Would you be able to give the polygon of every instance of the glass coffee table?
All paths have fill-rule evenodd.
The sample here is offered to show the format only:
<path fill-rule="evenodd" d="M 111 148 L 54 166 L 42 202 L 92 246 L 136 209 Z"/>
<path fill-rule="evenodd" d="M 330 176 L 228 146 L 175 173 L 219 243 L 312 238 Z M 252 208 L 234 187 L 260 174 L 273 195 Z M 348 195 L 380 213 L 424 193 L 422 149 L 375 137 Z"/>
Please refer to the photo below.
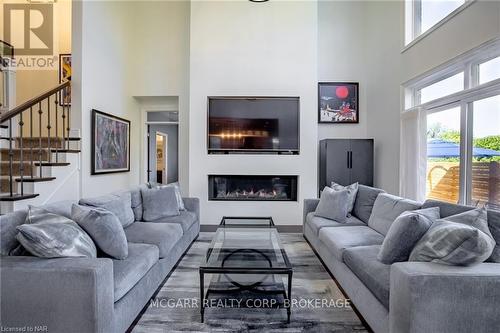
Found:
<path fill-rule="evenodd" d="M 228 298 L 237 308 L 256 308 L 260 307 L 273 308 L 285 308 L 287 312 L 287 322 L 290 322 L 291 308 L 291 291 L 293 270 L 272 219 L 268 217 L 224 217 L 208 249 L 205 257 L 199 269 L 200 279 L 201 321 L 204 321 L 205 308 L 220 305 L 221 299 L 226 305 Z M 210 280 L 205 291 L 205 278 L 209 274 Z M 239 298 L 234 298 L 235 294 L 239 294 Z M 285 285 L 284 278 L 288 281 Z"/>

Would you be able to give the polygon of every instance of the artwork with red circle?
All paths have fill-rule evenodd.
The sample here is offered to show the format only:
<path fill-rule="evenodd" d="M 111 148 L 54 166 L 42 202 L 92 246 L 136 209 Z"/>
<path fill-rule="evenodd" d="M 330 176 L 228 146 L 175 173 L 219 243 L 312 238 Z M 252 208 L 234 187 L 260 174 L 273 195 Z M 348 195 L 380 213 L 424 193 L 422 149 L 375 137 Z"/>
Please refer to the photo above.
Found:
<path fill-rule="evenodd" d="M 318 123 L 359 123 L 359 112 L 358 108 L 359 100 L 358 94 L 359 84 L 354 82 L 329 82 L 325 83 L 319 83 L 319 97 L 318 104 L 319 108 Z"/>
<path fill-rule="evenodd" d="M 340 86 L 336 88 L 336 96 L 341 99 L 344 99 L 348 97 L 349 93 L 349 91 L 347 87 L 345 86 Z"/>

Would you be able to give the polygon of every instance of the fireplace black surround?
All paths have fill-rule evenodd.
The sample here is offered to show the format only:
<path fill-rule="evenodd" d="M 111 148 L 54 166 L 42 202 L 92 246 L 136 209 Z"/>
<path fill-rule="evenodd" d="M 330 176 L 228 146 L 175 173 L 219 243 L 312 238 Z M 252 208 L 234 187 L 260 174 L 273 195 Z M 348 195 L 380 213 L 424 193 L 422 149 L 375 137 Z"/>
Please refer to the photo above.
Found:
<path fill-rule="evenodd" d="M 297 176 L 283 175 L 279 176 L 273 175 L 208 175 L 208 196 L 209 200 L 224 201 L 297 201 Z"/>

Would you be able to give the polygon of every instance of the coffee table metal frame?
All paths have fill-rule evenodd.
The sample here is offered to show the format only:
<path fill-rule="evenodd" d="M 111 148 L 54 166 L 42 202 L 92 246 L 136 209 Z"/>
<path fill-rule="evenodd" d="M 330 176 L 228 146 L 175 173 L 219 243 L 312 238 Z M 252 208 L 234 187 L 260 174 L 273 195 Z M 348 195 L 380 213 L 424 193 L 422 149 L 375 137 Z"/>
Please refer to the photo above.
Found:
<path fill-rule="evenodd" d="M 290 323 L 291 311 L 291 293 L 293 269 L 285 250 L 281 248 L 281 254 L 283 257 L 285 267 L 217 267 L 199 266 L 200 284 L 200 297 L 201 303 L 200 308 L 201 322 L 204 322 L 205 303 L 204 300 L 209 298 L 210 291 L 210 287 L 205 294 L 204 281 L 205 274 L 241 274 L 274 275 L 287 275 L 287 290 L 266 291 L 254 289 L 258 286 L 258 283 L 248 286 L 238 286 L 240 289 L 223 291 L 227 293 L 243 290 L 256 290 L 256 292 L 266 294 L 282 294 L 287 303 L 286 309 L 287 311 L 287 323 Z M 242 225 L 225 223 L 228 220 L 268 220 L 268 228 L 276 228 L 271 217 L 225 217 L 222 218 L 219 228 L 226 228 L 263 227 L 263 224 L 246 224 Z M 211 253 L 210 248 L 207 252 L 207 261 Z M 258 253 L 258 250 L 252 249 L 247 250 Z M 222 293 L 219 289 L 216 293 Z"/>

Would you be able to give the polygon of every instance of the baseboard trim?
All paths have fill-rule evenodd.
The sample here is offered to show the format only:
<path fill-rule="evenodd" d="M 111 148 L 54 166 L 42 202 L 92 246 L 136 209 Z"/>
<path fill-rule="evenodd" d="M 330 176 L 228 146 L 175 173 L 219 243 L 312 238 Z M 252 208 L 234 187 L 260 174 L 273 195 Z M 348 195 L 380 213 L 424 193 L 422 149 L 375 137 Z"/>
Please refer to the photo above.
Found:
<path fill-rule="evenodd" d="M 286 233 L 302 233 L 303 229 L 302 225 L 276 225 L 276 227 L 279 232 Z M 207 224 L 203 225 L 204 224 L 200 225 L 200 231 L 203 232 L 215 232 L 219 226 L 220 225 L 209 225 Z"/>

